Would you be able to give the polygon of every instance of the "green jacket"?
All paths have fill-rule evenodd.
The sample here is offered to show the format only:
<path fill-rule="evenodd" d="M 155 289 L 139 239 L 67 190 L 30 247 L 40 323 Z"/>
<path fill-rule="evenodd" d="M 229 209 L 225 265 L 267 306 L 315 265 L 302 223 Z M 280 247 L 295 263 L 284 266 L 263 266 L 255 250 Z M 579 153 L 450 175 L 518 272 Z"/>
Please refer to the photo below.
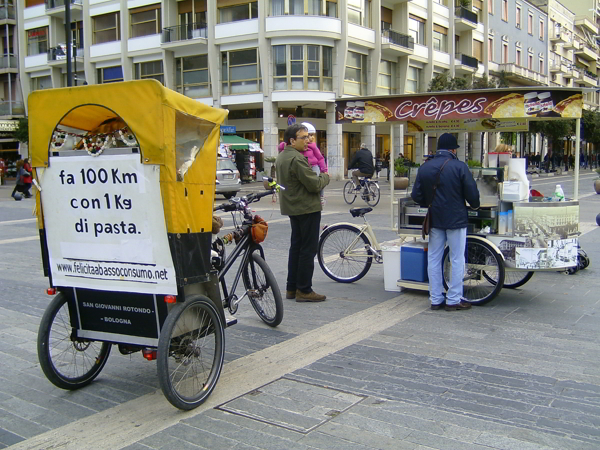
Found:
<path fill-rule="evenodd" d="M 277 182 L 286 189 L 280 191 L 280 206 L 281 214 L 290 216 L 313 213 L 322 210 L 319 192 L 330 182 L 328 173 L 316 174 L 309 165 L 306 157 L 292 146 L 287 145 L 279 154 L 276 161 Z"/>

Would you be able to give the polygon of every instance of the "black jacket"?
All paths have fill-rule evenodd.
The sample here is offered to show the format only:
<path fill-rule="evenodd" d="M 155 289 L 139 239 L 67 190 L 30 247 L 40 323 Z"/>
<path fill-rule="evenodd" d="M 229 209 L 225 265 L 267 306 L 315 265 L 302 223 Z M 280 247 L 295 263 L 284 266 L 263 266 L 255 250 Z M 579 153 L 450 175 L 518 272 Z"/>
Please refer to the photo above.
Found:
<path fill-rule="evenodd" d="M 373 158 L 372 154 L 369 149 L 364 148 L 360 148 L 355 154 L 350 163 L 347 169 L 352 169 L 357 168 L 361 172 L 367 174 L 374 174 Z"/>
<path fill-rule="evenodd" d="M 433 187 L 436 182 L 438 174 L 445 161 L 449 160 L 441 173 L 440 180 L 431 209 L 431 228 L 455 229 L 468 227 L 468 214 L 465 199 L 471 207 L 476 208 L 480 206 L 479 193 L 474 179 L 467 165 L 457 159 L 450 151 L 441 150 L 436 153 L 434 157 L 425 163 L 419 168 L 411 196 L 420 206 L 425 207 L 429 206 L 433 195 Z"/>

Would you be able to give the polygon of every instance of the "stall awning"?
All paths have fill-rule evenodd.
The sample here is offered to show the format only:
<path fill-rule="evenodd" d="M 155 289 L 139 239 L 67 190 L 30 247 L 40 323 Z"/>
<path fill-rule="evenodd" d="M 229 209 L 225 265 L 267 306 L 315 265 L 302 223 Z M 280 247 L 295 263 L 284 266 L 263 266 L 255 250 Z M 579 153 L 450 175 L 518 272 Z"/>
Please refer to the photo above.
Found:
<path fill-rule="evenodd" d="M 246 150 L 259 152 L 263 152 L 259 144 L 255 142 L 241 137 L 236 135 L 221 135 L 221 146 L 233 150 Z"/>

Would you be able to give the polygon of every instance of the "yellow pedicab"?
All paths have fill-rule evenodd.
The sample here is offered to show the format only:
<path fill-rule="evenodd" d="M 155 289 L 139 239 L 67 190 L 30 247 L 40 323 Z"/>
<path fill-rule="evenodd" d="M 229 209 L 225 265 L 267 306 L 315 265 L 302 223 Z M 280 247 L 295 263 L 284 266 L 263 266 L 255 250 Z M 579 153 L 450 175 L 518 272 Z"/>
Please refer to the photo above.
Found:
<path fill-rule="evenodd" d="M 37 196 L 37 213 L 44 273 L 50 280 L 49 294 L 57 293 L 42 317 L 38 338 L 38 355 L 43 372 L 53 384 L 64 389 L 77 389 L 90 383 L 104 367 L 113 343 L 125 354 L 141 351 L 147 360 L 157 359 L 159 383 L 166 397 L 176 408 L 191 409 L 205 401 L 216 385 L 223 365 L 225 318 L 215 271 L 211 271 L 211 234 L 217 151 L 220 127 L 228 111 L 210 107 L 165 88 L 154 79 L 111 84 L 47 90 L 32 93 L 29 98 L 30 145 L 35 177 L 41 188 Z"/>

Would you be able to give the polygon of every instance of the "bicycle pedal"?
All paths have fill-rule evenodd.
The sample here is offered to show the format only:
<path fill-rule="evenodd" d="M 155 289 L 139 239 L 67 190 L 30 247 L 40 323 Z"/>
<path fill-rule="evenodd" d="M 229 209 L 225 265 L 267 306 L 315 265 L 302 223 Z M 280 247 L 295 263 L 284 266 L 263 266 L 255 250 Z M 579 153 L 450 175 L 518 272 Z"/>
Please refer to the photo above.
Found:
<path fill-rule="evenodd" d="M 237 322 L 237 318 L 230 314 L 229 311 L 225 310 L 224 309 L 225 322 L 225 326 L 228 327 L 236 324 Z"/>

